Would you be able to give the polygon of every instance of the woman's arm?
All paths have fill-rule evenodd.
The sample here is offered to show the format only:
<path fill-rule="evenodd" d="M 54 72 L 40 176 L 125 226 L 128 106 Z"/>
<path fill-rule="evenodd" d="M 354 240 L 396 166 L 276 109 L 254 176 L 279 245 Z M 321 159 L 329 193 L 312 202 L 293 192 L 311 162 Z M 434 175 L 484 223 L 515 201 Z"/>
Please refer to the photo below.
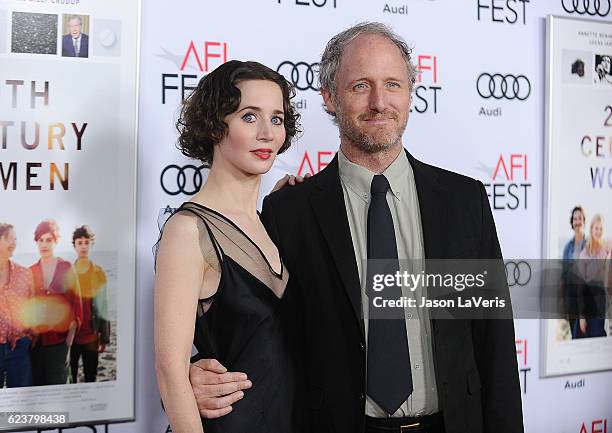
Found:
<path fill-rule="evenodd" d="M 156 370 L 159 389 L 173 433 L 198 433 L 203 432 L 202 424 L 195 398 L 189 380 L 189 365 L 195 325 L 197 305 L 204 274 L 208 266 L 204 260 L 200 249 L 198 228 L 194 217 L 178 214 L 172 217 L 165 226 L 163 235 L 157 252 L 156 265 L 155 306 L 155 338 Z"/>

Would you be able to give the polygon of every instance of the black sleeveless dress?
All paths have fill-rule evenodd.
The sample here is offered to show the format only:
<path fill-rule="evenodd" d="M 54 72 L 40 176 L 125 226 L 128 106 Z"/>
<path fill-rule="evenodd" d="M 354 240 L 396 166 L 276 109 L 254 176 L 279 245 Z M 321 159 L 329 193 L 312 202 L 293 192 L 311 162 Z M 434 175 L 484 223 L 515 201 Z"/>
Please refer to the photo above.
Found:
<path fill-rule="evenodd" d="M 273 270 L 260 248 L 233 222 L 218 212 L 193 202 L 185 202 L 176 212 L 193 215 L 198 223 L 201 249 L 208 263 L 216 262 L 219 266 L 220 280 L 216 293 L 210 298 L 200 300 L 195 324 L 194 343 L 200 358 L 216 358 L 230 371 L 245 372 L 254 385 L 245 391 L 243 399 L 233 404 L 233 411 L 219 419 L 203 420 L 204 433 L 293 433 L 292 418 L 295 393 L 295 370 L 289 350 L 289 342 L 284 332 L 282 312 L 282 299 L 272 289 L 284 293 L 288 276 L 281 261 L 281 274 Z"/>

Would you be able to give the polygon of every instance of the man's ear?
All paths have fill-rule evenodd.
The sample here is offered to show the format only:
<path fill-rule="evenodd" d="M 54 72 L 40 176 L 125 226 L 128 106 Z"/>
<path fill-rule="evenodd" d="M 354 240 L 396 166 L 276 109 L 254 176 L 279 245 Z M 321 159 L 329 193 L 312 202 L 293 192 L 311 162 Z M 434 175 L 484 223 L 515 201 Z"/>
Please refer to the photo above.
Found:
<path fill-rule="evenodd" d="M 330 91 L 326 89 L 322 89 L 321 92 L 322 98 L 323 96 L 324 103 L 328 112 L 335 113 L 336 111 L 335 104 L 334 104 L 332 95 Z"/>

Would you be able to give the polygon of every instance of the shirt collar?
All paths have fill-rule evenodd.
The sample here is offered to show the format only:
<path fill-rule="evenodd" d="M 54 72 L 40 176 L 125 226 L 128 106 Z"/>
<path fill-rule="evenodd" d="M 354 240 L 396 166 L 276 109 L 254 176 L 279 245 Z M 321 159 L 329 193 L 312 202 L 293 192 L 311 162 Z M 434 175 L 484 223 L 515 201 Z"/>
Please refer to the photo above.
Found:
<path fill-rule="evenodd" d="M 363 199 L 368 203 L 370 196 L 371 184 L 375 173 L 366 168 L 352 162 L 346 157 L 340 148 L 338 152 L 339 173 L 343 182 Z M 406 154 L 402 149 L 398 156 L 383 173 L 389 182 L 391 192 L 398 200 L 406 193 L 408 185 L 407 176 L 412 175 L 412 170 Z"/>

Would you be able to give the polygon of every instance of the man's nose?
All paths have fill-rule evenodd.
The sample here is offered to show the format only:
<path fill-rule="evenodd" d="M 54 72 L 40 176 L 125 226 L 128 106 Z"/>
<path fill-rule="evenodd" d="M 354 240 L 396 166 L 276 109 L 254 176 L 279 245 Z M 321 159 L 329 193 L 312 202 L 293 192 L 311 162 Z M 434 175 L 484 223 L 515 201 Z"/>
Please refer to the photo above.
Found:
<path fill-rule="evenodd" d="M 373 86 L 370 93 L 369 104 L 369 108 L 374 111 L 379 112 L 383 112 L 386 108 L 386 102 L 385 97 L 386 97 L 383 86 Z"/>

